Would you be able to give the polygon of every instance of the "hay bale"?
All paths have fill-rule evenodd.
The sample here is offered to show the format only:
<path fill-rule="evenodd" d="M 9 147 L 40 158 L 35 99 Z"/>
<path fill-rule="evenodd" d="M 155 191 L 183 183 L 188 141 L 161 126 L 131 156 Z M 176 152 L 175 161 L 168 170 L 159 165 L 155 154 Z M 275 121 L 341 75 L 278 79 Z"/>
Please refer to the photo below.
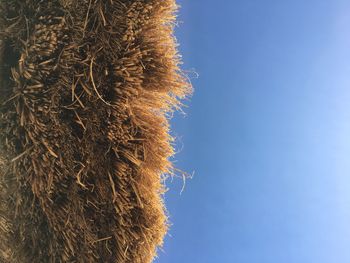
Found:
<path fill-rule="evenodd" d="M 14 0 L 0 2 L 0 64 L 0 203 L 0 257 L 3 262 L 99 262 L 140 263 L 151 262 L 167 230 L 167 219 L 162 198 L 164 174 L 171 173 L 172 166 L 168 159 L 174 152 L 171 143 L 167 114 L 180 106 L 179 99 L 184 98 L 190 91 L 190 86 L 179 70 L 179 60 L 173 35 L 174 15 L 176 5 L 174 0 L 121 0 L 117 1 L 89 0 Z"/>

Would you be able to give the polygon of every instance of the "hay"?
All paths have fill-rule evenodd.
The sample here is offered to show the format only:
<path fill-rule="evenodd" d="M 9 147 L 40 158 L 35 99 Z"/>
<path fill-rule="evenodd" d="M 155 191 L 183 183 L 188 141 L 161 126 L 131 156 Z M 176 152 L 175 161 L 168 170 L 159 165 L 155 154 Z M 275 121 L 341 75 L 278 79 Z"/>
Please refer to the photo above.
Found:
<path fill-rule="evenodd" d="M 98 262 L 143 263 L 151 262 L 156 254 L 157 247 L 161 245 L 168 226 L 162 196 L 164 192 L 163 177 L 173 169 L 169 159 L 174 153 L 171 143 L 167 114 L 180 106 L 179 99 L 184 98 L 190 91 L 190 86 L 179 70 L 179 60 L 173 35 L 174 13 L 177 7 L 174 0 L 55 0 L 51 1 L 35 0 L 0 1 L 0 154 L 0 259 L 4 262 Z"/>

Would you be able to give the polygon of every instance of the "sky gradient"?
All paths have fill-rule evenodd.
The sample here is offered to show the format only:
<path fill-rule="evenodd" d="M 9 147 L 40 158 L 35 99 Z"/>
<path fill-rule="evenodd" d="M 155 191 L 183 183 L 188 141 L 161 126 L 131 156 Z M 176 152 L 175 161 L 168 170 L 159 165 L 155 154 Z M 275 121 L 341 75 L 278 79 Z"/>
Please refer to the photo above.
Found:
<path fill-rule="evenodd" d="M 216 0 L 180 0 L 179 22 L 176 32 L 184 62 L 183 67 L 191 78 L 195 92 L 184 111 L 186 115 L 176 114 L 172 122 L 172 127 L 178 153 L 175 158 L 177 167 L 195 176 L 187 181 L 184 191 L 180 194 L 183 182 L 177 178 L 168 181 L 169 190 L 165 196 L 172 226 L 156 263 L 350 263 L 350 30 L 350 2 L 338 0 L 290 0 L 280 1 L 242 0 L 238 1 Z M 194 70 L 200 75 L 197 79 Z"/>

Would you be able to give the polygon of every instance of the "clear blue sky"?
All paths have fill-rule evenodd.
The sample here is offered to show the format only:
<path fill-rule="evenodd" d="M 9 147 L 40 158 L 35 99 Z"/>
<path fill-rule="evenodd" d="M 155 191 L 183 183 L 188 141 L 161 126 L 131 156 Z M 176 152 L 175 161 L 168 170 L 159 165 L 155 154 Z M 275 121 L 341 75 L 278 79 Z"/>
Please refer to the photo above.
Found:
<path fill-rule="evenodd" d="M 335 0 L 182 0 L 177 35 L 184 61 L 183 69 L 200 73 L 198 79 L 192 78 L 195 93 L 185 110 L 186 116 L 176 115 L 172 122 L 179 152 L 176 157 L 177 167 L 195 175 L 192 180 L 187 180 L 184 192 L 180 195 L 183 180 L 177 179 L 168 182 L 170 190 L 165 196 L 172 224 L 171 230 L 155 263 L 350 263 L 350 1 Z"/>

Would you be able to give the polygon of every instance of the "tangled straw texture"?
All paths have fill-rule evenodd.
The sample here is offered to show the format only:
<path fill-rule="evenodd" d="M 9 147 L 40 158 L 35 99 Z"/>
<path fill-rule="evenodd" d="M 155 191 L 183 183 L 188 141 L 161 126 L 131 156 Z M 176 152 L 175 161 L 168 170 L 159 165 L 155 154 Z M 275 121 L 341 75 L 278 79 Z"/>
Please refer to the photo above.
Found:
<path fill-rule="evenodd" d="M 151 262 L 156 254 L 157 247 L 161 245 L 168 226 L 166 212 L 163 203 L 164 179 L 173 169 L 169 157 L 173 155 L 172 139 L 169 133 L 168 114 L 181 106 L 179 101 L 191 92 L 191 87 L 179 69 L 180 60 L 173 35 L 176 6 L 175 0 L 7 0 L 0 2 L 0 58 L 1 62 L 0 97 L 0 252 L 1 262 L 51 262 L 96 262 L 141 263 Z"/>

